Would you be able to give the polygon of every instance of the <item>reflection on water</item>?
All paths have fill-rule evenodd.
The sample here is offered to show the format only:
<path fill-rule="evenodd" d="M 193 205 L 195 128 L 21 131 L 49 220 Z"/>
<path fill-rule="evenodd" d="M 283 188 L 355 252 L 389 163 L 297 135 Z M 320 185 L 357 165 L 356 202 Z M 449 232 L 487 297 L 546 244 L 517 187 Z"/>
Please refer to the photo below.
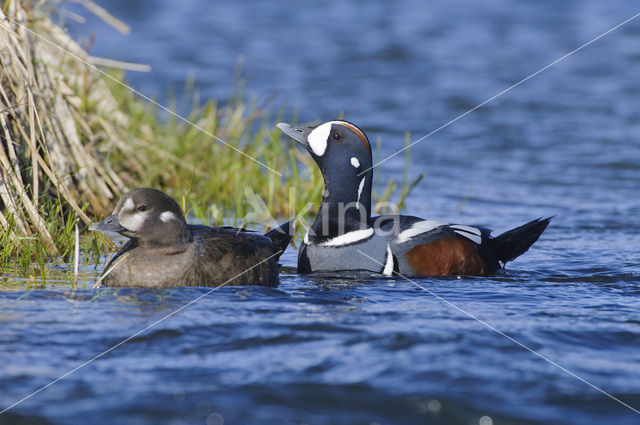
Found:
<path fill-rule="evenodd" d="M 294 275 L 296 251 L 288 251 L 283 258 L 286 268 L 279 289 L 222 287 L 14 408 L 0 423 L 210 424 L 225 423 L 391 424 L 638 423 L 637 414 L 403 279 L 307 277 Z M 640 408 L 640 269 L 638 265 L 640 149 L 638 22 L 632 22 L 412 148 L 412 172 L 427 174 L 409 200 L 407 213 L 493 227 L 497 233 L 539 216 L 557 216 L 539 242 L 505 271 L 492 278 L 417 279 L 422 286 L 632 406 Z M 98 27 L 95 55 L 152 64 L 153 74 L 130 74 L 133 84 L 147 94 L 164 94 L 168 83 L 179 87 L 192 70 L 204 97 L 226 98 L 238 54 L 244 57 L 243 71 L 250 90 L 262 99 L 279 90 L 275 105 L 299 109 L 302 120 L 335 118 L 340 112 L 364 128 L 372 140 L 382 136 L 383 155 L 404 146 L 404 130 L 417 139 L 637 12 L 631 2 L 566 1 L 508 2 L 437 1 L 363 2 L 221 2 L 153 0 L 143 8 L 129 1 L 110 1 L 108 9 L 133 26 L 126 42 L 94 21 L 73 28 L 80 35 Z M 206 293 L 208 287 L 153 290 L 91 288 L 100 268 L 85 267 L 86 288 L 71 289 L 66 267 L 58 265 L 45 288 L 25 290 L 28 278 L 15 285 L 16 275 L 0 276 L 0 406 L 7 406 Z M 402 171 L 401 155 L 375 169 L 381 181 Z"/>

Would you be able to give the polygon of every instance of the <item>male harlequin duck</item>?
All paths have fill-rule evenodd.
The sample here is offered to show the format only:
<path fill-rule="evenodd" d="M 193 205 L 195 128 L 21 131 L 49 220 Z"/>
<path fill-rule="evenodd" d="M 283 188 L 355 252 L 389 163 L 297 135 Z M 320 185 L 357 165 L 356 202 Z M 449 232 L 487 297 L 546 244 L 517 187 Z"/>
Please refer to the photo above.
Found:
<path fill-rule="evenodd" d="M 126 193 L 116 207 L 114 214 L 90 226 L 90 230 L 118 232 L 129 239 L 105 268 L 102 277 L 103 285 L 110 286 L 162 287 L 195 285 L 199 286 L 236 285 L 258 285 L 274 287 L 278 285 L 279 278 L 278 259 L 291 241 L 288 222 L 264 235 L 230 227 L 213 227 L 187 224 L 181 209 L 173 199 L 160 191 L 148 188 L 138 188 Z"/>
<path fill-rule="evenodd" d="M 361 270 L 391 275 L 394 271 L 403 275 L 424 276 L 472 275 L 489 275 L 528 250 L 549 224 L 551 218 L 537 219 L 495 237 L 490 236 L 490 230 L 485 228 L 428 220 L 410 216 L 390 215 L 371 217 L 372 158 L 370 142 L 364 132 L 353 124 L 345 121 L 330 121 L 315 127 L 296 127 L 283 123 L 276 125 L 286 134 L 305 146 L 321 170 L 325 185 L 321 207 L 299 250 L 298 271 L 302 273 Z"/>

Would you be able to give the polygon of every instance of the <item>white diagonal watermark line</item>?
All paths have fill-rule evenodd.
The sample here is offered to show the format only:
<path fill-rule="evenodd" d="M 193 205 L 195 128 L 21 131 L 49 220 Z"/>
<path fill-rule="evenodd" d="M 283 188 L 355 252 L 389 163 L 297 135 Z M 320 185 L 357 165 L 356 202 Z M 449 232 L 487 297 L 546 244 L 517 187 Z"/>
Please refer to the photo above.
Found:
<path fill-rule="evenodd" d="M 40 388 L 12 404 L 0 412 L 1 415 L 18 405 L 48 388 L 82 368 L 112 351 L 139 335 L 152 328 L 190 306 L 230 282 L 265 262 L 281 254 L 284 251 L 281 250 L 266 258 L 221 284 L 215 287 L 184 305 L 142 329 L 99 354 L 90 359 Z"/>
<path fill-rule="evenodd" d="M 455 304 L 447 300 L 430 290 L 407 277 L 393 270 L 393 274 L 399 276 L 443 302 L 467 316 L 475 320 L 491 330 L 506 338 L 521 347 L 561 370 L 603 394 L 608 397 L 638 414 L 640 414 L 640 410 L 638 410 L 595 385 L 574 373 L 538 352 L 527 346 L 474 315 L 461 308 Z M 361 254 L 373 261 L 384 267 L 384 264 L 380 262 L 358 249 L 357 251 Z"/>
<path fill-rule="evenodd" d="M 506 93 L 515 88 L 572 55 L 583 49 L 598 40 L 640 16 L 640 12 L 636 14 L 580 46 L 533 73 L 528 76 L 491 97 L 469 110 L 444 124 L 422 137 L 409 144 L 403 148 L 385 158 L 358 174 L 359 176 L 378 166 L 384 162 L 401 153 L 418 143 L 437 133 L 445 128 Z"/>
<path fill-rule="evenodd" d="M 282 173 L 277 171 L 255 158 L 249 155 L 195 123 L 149 97 L 123 82 L 105 72 L 78 56 L 53 42 L 22 24 L 5 15 L 7 20 L 19 26 L 40 39 L 65 53 L 111 80 L 121 85 L 147 101 L 172 115 L 182 121 L 190 125 L 205 134 L 258 164 L 278 175 L 282 177 Z"/>

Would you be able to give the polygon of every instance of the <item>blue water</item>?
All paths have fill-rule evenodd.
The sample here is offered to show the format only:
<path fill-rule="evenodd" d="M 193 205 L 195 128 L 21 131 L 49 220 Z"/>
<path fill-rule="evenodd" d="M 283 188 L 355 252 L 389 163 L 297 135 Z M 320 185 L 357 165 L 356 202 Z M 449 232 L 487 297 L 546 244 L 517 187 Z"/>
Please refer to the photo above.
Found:
<path fill-rule="evenodd" d="M 0 292 L 0 406 L 6 407 L 202 295 L 206 296 L 1 415 L 0 424 L 20 422 L 62 424 L 486 424 L 639 424 L 640 415 L 590 386 L 595 386 L 632 407 L 640 410 L 640 43 L 640 17 L 414 146 L 411 152 L 411 175 L 426 174 L 408 201 L 406 212 L 425 217 L 488 225 L 500 232 L 538 216 L 557 216 L 535 247 L 493 278 L 335 280 L 297 276 L 294 272 L 296 250 L 287 251 L 279 289 L 245 288 L 146 290 L 70 289 L 67 283 L 51 281 L 44 289 L 27 290 L 22 286 Z M 128 74 L 134 88 L 163 99 L 169 85 L 179 89 L 187 76 L 194 75 L 202 98 L 228 99 L 239 59 L 248 92 L 260 101 L 272 98 L 269 109 L 297 110 L 301 120 L 329 120 L 341 114 L 366 130 L 372 140 L 382 138 L 382 158 L 403 146 L 405 130 L 418 139 L 640 11 L 637 2 L 584 0 L 552 1 L 437 1 L 259 2 L 149 0 L 143 3 L 113 0 L 103 5 L 133 28 L 130 36 L 119 36 L 95 19 L 71 28 L 78 38 L 97 30 L 93 54 L 152 65 L 152 74 Z M 380 181 L 401 176 L 402 154 L 376 168 Z M 90 285 L 100 270 L 84 269 Z M 510 340 L 507 336 L 545 357 L 558 367 Z"/>

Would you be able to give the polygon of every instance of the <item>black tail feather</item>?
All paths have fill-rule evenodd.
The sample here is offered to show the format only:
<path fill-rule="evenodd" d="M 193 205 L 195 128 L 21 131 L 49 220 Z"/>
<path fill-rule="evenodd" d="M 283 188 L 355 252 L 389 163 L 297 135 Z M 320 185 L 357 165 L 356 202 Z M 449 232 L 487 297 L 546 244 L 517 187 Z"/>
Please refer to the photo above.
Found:
<path fill-rule="evenodd" d="M 264 235 L 270 239 L 271 239 L 276 249 L 281 251 L 276 257 L 277 260 L 284 252 L 288 246 L 293 236 L 290 231 L 290 222 L 286 222 L 278 227 L 271 230 Z"/>
<path fill-rule="evenodd" d="M 533 243 L 535 243 L 546 228 L 553 217 L 549 217 L 544 219 L 540 218 L 529 222 L 523 225 L 508 231 L 494 238 L 494 241 L 498 260 L 503 264 L 513 260 L 527 251 Z"/>

